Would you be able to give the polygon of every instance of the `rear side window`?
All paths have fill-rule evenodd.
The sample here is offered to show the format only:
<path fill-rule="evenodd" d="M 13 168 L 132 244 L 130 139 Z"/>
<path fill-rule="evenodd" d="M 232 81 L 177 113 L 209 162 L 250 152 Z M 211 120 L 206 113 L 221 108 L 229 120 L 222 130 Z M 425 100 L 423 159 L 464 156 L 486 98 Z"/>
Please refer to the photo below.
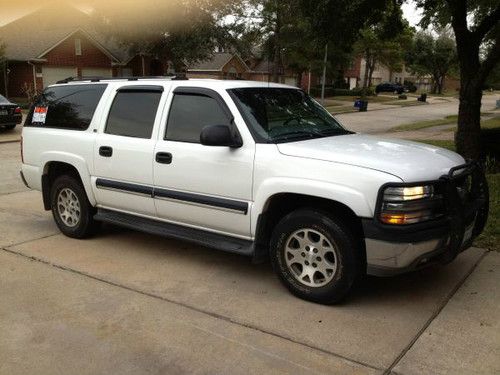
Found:
<path fill-rule="evenodd" d="M 106 126 L 105 133 L 138 138 L 151 138 L 153 128 L 160 99 L 162 94 L 161 92 L 135 91 L 123 91 L 116 94 L 115 98 L 110 110 Z"/>
<path fill-rule="evenodd" d="M 81 130 L 86 130 L 90 124 L 97 106 L 105 90 L 107 85 L 103 84 L 97 84 L 95 85 L 72 85 L 51 87 L 46 89 L 40 96 L 28 115 L 25 126 L 31 126 Z"/>
<path fill-rule="evenodd" d="M 216 100 L 208 96 L 196 94 L 186 94 L 175 94 L 170 109 L 168 120 L 166 136 L 166 140 L 196 143 L 200 143 L 200 135 L 203 128 L 208 125 L 230 125 L 228 117 Z"/>

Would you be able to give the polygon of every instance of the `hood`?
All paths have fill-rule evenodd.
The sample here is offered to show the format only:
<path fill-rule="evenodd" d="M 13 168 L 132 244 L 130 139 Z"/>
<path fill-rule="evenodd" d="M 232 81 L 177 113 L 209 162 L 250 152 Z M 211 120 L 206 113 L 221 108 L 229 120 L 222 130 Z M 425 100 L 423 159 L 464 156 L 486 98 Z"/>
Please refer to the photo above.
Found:
<path fill-rule="evenodd" d="M 445 174 L 453 167 L 466 163 L 460 155 L 445 149 L 421 143 L 396 139 L 392 139 L 360 134 L 345 135 L 307 140 L 297 142 L 276 144 L 281 154 L 290 156 L 314 159 L 353 165 L 385 172 L 396 176 L 407 182 L 423 181 L 436 179 Z"/>

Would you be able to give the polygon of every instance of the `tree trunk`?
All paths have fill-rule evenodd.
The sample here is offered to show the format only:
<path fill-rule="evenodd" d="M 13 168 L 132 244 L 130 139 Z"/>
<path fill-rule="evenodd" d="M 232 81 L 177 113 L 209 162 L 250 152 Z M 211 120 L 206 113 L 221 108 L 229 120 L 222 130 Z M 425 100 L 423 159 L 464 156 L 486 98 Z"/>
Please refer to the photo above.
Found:
<path fill-rule="evenodd" d="M 365 70 L 364 75 L 363 88 L 367 88 L 369 72 L 368 59 L 365 55 Z"/>
<path fill-rule="evenodd" d="M 302 88 L 302 78 L 303 74 L 301 70 L 297 75 L 297 87 Z"/>
<path fill-rule="evenodd" d="M 375 65 L 375 63 L 374 63 L 370 65 L 369 72 L 368 83 L 368 87 L 371 87 L 372 85 L 372 79 L 374 71 Z"/>
<path fill-rule="evenodd" d="M 455 141 L 458 154 L 459 153 L 467 159 L 479 159 L 480 155 L 480 114 L 482 95 L 481 84 L 475 76 L 468 76 L 462 73 L 460 93 L 460 100 L 458 118 L 458 127 L 455 136 Z"/>

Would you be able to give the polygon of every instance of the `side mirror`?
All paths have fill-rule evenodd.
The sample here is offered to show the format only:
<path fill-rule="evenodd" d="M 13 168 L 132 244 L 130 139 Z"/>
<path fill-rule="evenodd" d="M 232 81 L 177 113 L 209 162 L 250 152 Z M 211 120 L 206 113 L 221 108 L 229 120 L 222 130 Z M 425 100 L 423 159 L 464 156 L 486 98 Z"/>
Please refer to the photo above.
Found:
<path fill-rule="evenodd" d="M 202 145 L 209 146 L 222 146 L 234 148 L 242 147 L 242 141 L 238 135 L 234 134 L 231 130 L 229 126 L 225 125 L 210 125 L 204 127 L 200 135 L 200 141 Z"/>

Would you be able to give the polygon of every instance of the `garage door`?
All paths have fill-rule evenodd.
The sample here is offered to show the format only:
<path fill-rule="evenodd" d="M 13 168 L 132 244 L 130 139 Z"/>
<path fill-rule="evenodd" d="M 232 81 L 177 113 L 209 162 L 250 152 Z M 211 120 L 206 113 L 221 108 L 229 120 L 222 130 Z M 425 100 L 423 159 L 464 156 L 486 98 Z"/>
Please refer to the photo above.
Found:
<path fill-rule="evenodd" d="M 83 68 L 82 71 L 82 76 L 85 77 L 112 77 L 112 71 L 111 69 L 101 68 Z"/>
<path fill-rule="evenodd" d="M 54 84 L 58 81 L 65 79 L 69 77 L 74 77 L 77 75 L 76 68 L 72 67 L 43 67 L 42 69 L 43 79 L 43 83 L 44 87 Z"/>

